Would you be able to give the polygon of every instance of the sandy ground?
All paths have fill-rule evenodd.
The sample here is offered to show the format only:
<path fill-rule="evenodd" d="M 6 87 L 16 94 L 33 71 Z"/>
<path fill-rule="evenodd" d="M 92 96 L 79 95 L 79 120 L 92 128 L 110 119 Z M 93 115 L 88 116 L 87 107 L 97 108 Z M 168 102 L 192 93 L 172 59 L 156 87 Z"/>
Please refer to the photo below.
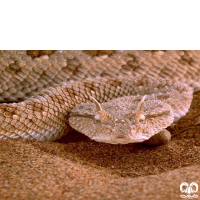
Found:
<path fill-rule="evenodd" d="M 151 147 L 139 144 L 115 145 L 100 143 L 91 140 L 82 134 L 75 132 L 69 134 L 60 140 L 55 142 L 43 142 L 19 140 L 11 140 L 0 141 L 0 199 L 56 199 L 141 199 L 181 199 L 180 185 L 183 181 L 189 183 L 196 182 L 200 186 L 200 126 L 196 126 L 174 137 L 168 144 L 154 147 Z M 174 127 L 172 133 L 195 124 L 200 123 L 200 117 L 192 118 L 198 113 L 200 113 L 200 92 L 194 95 L 195 97 L 189 113 L 178 122 Z M 200 188 L 197 194 L 200 200 Z"/>

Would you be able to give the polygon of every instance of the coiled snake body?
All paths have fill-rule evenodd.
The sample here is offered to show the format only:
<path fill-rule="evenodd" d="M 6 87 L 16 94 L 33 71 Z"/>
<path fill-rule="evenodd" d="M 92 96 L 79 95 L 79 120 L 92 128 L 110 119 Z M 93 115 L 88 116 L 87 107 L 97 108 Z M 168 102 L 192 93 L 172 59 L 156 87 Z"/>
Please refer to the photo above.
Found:
<path fill-rule="evenodd" d="M 89 51 L 0 51 L 0 67 L 1 71 L 0 84 L 1 84 L 0 93 L 1 102 L 10 102 L 0 104 L 0 139 L 11 138 L 21 138 L 33 140 L 49 141 L 53 141 L 60 138 L 67 133 L 71 126 L 77 130 L 98 141 L 116 144 L 123 143 L 142 142 L 162 131 L 172 123 L 187 113 L 191 103 L 193 91 L 199 90 L 200 86 L 200 81 L 198 81 L 198 75 L 200 72 L 200 51 L 194 51 Z"/>

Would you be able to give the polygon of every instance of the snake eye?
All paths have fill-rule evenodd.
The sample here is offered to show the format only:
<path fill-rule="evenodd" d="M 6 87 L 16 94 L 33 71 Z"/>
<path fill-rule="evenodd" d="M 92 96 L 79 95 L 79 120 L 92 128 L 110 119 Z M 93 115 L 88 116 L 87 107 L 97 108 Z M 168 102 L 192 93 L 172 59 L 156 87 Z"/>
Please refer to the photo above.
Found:
<path fill-rule="evenodd" d="M 100 121 L 101 117 L 97 114 L 97 116 L 96 114 L 94 118 L 99 121 Z"/>
<path fill-rule="evenodd" d="M 145 115 L 141 114 L 140 117 L 139 121 L 141 121 L 145 120 Z"/>

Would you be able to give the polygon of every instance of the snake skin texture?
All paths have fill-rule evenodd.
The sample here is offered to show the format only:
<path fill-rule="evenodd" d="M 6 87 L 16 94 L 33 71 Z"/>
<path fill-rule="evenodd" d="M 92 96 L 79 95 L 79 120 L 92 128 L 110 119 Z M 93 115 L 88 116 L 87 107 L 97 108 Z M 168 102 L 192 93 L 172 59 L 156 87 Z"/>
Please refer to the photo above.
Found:
<path fill-rule="evenodd" d="M 200 82 L 198 76 L 200 73 L 200 51 L 0 51 L 0 68 L 1 72 L 0 79 L 0 101 L 5 103 L 0 104 L 0 139 L 11 138 L 19 138 L 44 141 L 53 141 L 60 138 L 70 130 L 69 121 L 70 113 L 78 104 L 90 102 L 92 96 L 100 103 L 107 102 L 122 97 L 134 95 L 136 96 L 155 95 L 158 100 L 168 99 L 172 96 L 163 96 L 166 91 L 170 94 L 175 94 L 172 103 L 170 102 L 173 109 L 174 120 L 178 119 L 188 111 L 192 98 L 193 91 L 198 91 L 200 87 Z M 180 108 L 173 108 L 176 104 L 179 104 Z M 156 133 L 147 136 L 150 137 Z"/>

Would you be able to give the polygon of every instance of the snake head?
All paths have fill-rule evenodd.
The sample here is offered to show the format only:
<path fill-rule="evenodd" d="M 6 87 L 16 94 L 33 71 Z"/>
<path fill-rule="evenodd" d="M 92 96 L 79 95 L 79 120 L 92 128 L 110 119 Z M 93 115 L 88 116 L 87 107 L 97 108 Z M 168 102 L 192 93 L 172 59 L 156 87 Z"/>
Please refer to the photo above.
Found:
<path fill-rule="evenodd" d="M 153 100 L 146 95 L 142 97 L 140 96 L 133 96 L 121 97 L 111 101 L 103 103 L 99 103 L 95 98 L 91 97 L 93 103 L 83 103 L 76 105 L 74 109 L 72 109 L 69 119 L 69 123 L 71 127 L 80 132 L 86 135 L 90 138 L 99 142 L 102 142 L 116 144 L 122 144 L 142 142 L 149 139 L 149 138 L 168 126 L 172 123 L 174 119 L 173 112 L 170 105 L 166 103 L 159 100 Z"/>

